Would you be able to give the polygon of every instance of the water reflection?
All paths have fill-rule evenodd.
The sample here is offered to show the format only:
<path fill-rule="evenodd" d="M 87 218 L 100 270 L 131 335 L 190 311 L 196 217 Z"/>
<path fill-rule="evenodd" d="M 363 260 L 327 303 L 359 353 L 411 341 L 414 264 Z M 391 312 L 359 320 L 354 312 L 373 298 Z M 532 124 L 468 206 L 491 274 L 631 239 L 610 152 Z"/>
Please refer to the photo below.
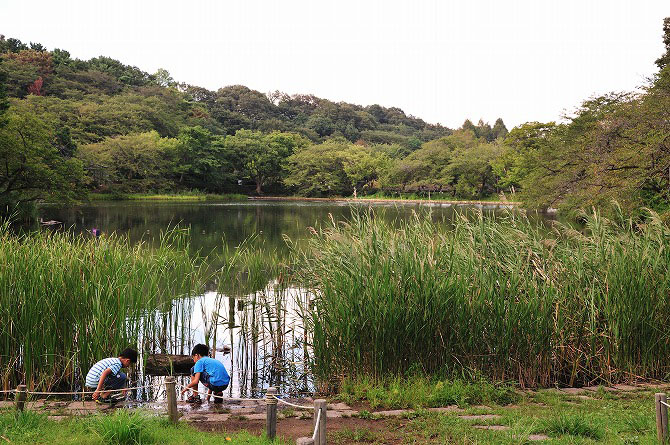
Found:
<path fill-rule="evenodd" d="M 231 383 L 227 391 L 233 397 L 259 397 L 268 386 L 278 386 L 282 394 L 296 394 L 314 390 L 308 367 L 310 338 L 303 322 L 304 309 L 308 303 L 306 291 L 281 282 L 273 275 L 273 269 L 266 269 L 258 276 L 243 276 L 239 281 L 245 281 L 249 285 L 238 288 L 224 273 L 210 283 L 205 294 L 188 301 L 174 301 L 172 307 L 161 312 L 160 322 L 163 333 L 143 345 L 145 351 L 179 354 L 188 354 L 195 343 L 204 343 L 217 350 L 215 357 L 223 362 L 231 375 Z M 193 254 L 208 255 L 213 270 L 221 267 L 213 259 L 224 257 L 220 252 L 233 251 L 242 243 L 252 237 L 262 242 L 264 251 L 273 252 L 280 258 L 288 251 L 284 236 L 294 240 L 305 239 L 309 233 L 308 228 L 351 218 L 354 209 L 366 209 L 369 205 L 325 202 L 254 202 L 237 203 L 110 202 L 67 208 L 45 206 L 40 209 L 41 218 L 62 221 L 65 227 L 80 233 L 96 228 L 105 233 L 127 233 L 133 242 L 144 240 L 149 243 L 157 242 L 161 231 L 176 225 L 189 228 Z M 457 209 L 464 210 L 468 207 L 435 204 L 430 207 L 413 204 L 401 205 L 390 204 L 374 204 L 376 216 L 390 220 L 409 218 L 416 212 L 431 210 L 432 218 L 448 224 Z M 150 391 L 138 396 L 149 399 L 160 397 L 161 391 L 154 393 Z M 501 208 L 496 205 L 487 205 L 483 209 L 493 212 Z M 230 274 L 251 272 L 231 269 Z M 223 354 L 223 347 L 230 347 L 231 353 Z"/>

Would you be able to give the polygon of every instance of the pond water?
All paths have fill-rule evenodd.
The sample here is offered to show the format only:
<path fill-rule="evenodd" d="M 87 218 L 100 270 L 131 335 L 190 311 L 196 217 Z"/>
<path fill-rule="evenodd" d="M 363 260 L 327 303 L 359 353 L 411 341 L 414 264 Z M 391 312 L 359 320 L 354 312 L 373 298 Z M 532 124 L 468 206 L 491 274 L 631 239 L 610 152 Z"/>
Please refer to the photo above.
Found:
<path fill-rule="evenodd" d="M 302 289 L 277 287 L 275 280 L 270 280 L 264 289 L 245 295 L 224 295 L 211 290 L 186 302 L 176 302 L 174 312 L 186 311 L 191 315 L 182 319 L 189 337 L 173 343 L 172 352 L 187 354 L 193 344 L 203 342 L 216 346 L 217 350 L 230 349 L 230 353 L 217 352 L 216 357 L 223 362 L 231 375 L 231 384 L 227 392 L 232 397 L 257 397 L 270 385 L 279 386 L 280 393 L 293 395 L 313 391 L 312 381 L 304 366 L 309 352 L 307 336 L 302 323 L 302 309 L 309 298 Z M 41 219 L 63 221 L 63 227 L 76 232 L 87 232 L 94 228 L 104 233 L 125 233 L 134 241 L 156 242 L 161 232 L 172 226 L 189 227 L 192 252 L 207 255 L 221 249 L 224 245 L 233 248 L 249 237 L 258 236 L 266 247 L 281 253 L 287 251 L 285 236 L 295 241 L 309 237 L 308 228 L 350 218 L 354 209 L 367 209 L 371 204 L 352 204 L 344 202 L 249 201 L 241 202 L 176 202 L 132 201 L 128 202 L 103 202 L 68 208 L 45 206 L 39 209 Z M 430 210 L 433 218 L 447 222 L 457 210 L 467 210 L 468 206 L 374 203 L 376 215 L 387 219 L 410 218 L 413 213 Z M 479 207 L 494 213 L 504 207 L 493 204 Z M 156 398 L 151 394 L 139 394 L 141 398 Z"/>

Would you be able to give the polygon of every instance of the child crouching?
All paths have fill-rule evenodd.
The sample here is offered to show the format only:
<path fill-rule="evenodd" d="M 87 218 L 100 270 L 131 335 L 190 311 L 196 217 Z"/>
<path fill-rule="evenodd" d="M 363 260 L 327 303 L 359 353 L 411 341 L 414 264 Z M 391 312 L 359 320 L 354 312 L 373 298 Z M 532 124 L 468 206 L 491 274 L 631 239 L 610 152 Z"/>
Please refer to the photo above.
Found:
<path fill-rule="evenodd" d="M 89 388 L 95 388 L 92 398 L 99 402 L 111 400 L 111 390 L 116 390 L 124 388 L 127 378 L 126 374 L 120 371 L 123 368 L 128 368 L 133 364 L 137 362 L 137 351 L 131 348 L 127 348 L 121 352 L 118 357 L 111 357 L 98 361 L 89 371 L 86 377 L 86 386 Z M 124 396 L 126 391 L 123 390 Z"/>
<path fill-rule="evenodd" d="M 203 344 L 197 344 L 193 349 L 191 354 L 195 364 L 191 370 L 191 381 L 180 393 L 185 394 L 190 388 L 196 392 L 190 396 L 188 401 L 192 403 L 199 403 L 201 400 L 197 393 L 198 384 L 201 383 L 208 389 L 206 400 L 209 401 L 210 396 L 214 395 L 214 403 L 222 403 L 223 399 L 223 392 L 228 386 L 230 381 L 230 377 L 224 365 L 219 361 L 209 357 L 209 347 Z"/>

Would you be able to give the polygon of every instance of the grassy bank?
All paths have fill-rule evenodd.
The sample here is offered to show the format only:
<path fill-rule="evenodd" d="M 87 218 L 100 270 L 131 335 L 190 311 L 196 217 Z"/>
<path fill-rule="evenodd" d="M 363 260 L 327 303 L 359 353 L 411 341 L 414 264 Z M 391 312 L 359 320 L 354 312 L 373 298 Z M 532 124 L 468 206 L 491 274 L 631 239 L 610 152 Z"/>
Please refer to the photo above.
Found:
<path fill-rule="evenodd" d="M 476 199 L 458 199 L 453 194 L 443 193 L 431 193 L 430 195 L 423 193 L 398 193 L 378 192 L 373 194 L 358 196 L 358 199 L 369 200 L 410 201 L 432 201 L 480 203 L 503 203 L 509 201 L 513 202 L 517 200 L 512 197 L 506 197 L 509 199 L 505 199 L 500 195 L 492 195 Z"/>
<path fill-rule="evenodd" d="M 12 412 L 0 413 L 0 437 L 9 443 L 34 444 L 43 444 L 47 443 L 60 444 L 121 445 L 141 445 L 162 444 L 170 445 L 231 444 L 256 445 L 273 443 L 280 444 L 286 443 L 280 440 L 274 442 L 243 432 L 231 434 L 217 434 L 202 432 L 185 424 L 172 425 L 167 420 L 149 416 L 145 413 L 120 410 L 111 415 L 101 415 L 55 421 L 49 420 L 46 415 L 27 411 L 17 416 Z"/>
<path fill-rule="evenodd" d="M 541 226 L 512 211 L 505 216 L 458 217 L 452 224 L 436 224 L 426 215 L 390 224 L 371 214 L 358 214 L 348 224 L 335 224 L 315 232 L 306 251 L 298 253 L 297 279 L 313 290 L 314 308 L 306 314 L 313 334 L 313 370 L 322 383 L 346 376 L 388 377 L 409 374 L 482 376 L 491 381 L 511 381 L 523 386 L 583 385 L 634 380 L 639 377 L 665 379 L 670 373 L 670 332 L 664 326 L 670 315 L 670 230 L 652 214 L 639 226 L 626 219 L 608 220 L 596 214 L 586 215 L 583 231 L 557 224 L 550 228 Z"/>
<path fill-rule="evenodd" d="M 188 233 L 182 229 L 163 233 L 159 247 L 151 249 L 142 244 L 133 245 L 126 237 L 112 235 L 98 238 L 76 236 L 66 232 L 40 232 L 15 236 L 5 224 L 0 230 L 0 366 L 0 388 L 13 389 L 18 383 L 26 383 L 31 388 L 76 388 L 82 381 L 89 366 L 98 359 L 114 355 L 129 345 L 146 350 L 168 350 L 190 334 L 184 330 L 190 311 L 187 300 L 171 301 L 177 297 L 197 294 L 201 288 L 200 264 L 188 254 Z"/>
<path fill-rule="evenodd" d="M 144 200 L 157 201 L 245 201 L 249 198 L 245 195 L 239 194 L 218 194 L 191 192 L 186 193 L 166 194 L 111 194 L 93 193 L 89 194 L 90 201 L 140 201 Z"/>
<path fill-rule="evenodd" d="M 453 410 L 442 414 L 419 408 L 398 418 L 380 418 L 370 413 L 366 417 L 371 419 L 367 424 L 354 426 L 329 434 L 329 442 L 339 445 L 404 443 L 409 444 L 443 444 L 448 443 L 471 444 L 517 444 L 540 443 L 563 444 L 656 444 L 655 415 L 653 407 L 653 390 L 626 392 L 613 392 L 601 390 L 577 396 L 563 393 L 556 390 L 542 390 L 536 393 L 526 394 L 515 405 L 501 406 L 495 405 L 466 407 L 464 411 Z M 533 439 L 541 442 L 532 442 L 533 435 L 542 435 Z"/>

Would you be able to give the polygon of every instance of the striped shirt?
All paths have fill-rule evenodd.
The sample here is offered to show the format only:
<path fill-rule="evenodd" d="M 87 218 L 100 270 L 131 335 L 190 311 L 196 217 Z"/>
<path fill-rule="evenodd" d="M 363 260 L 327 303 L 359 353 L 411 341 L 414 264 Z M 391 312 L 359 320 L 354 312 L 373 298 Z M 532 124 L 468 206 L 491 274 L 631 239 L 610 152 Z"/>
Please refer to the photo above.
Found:
<path fill-rule="evenodd" d="M 117 376 L 123 366 L 119 358 L 113 358 L 108 358 L 101 360 L 94 365 L 89 371 L 86 377 L 86 386 L 96 388 L 99 382 L 102 373 L 107 369 L 111 369 L 111 374 Z"/>

